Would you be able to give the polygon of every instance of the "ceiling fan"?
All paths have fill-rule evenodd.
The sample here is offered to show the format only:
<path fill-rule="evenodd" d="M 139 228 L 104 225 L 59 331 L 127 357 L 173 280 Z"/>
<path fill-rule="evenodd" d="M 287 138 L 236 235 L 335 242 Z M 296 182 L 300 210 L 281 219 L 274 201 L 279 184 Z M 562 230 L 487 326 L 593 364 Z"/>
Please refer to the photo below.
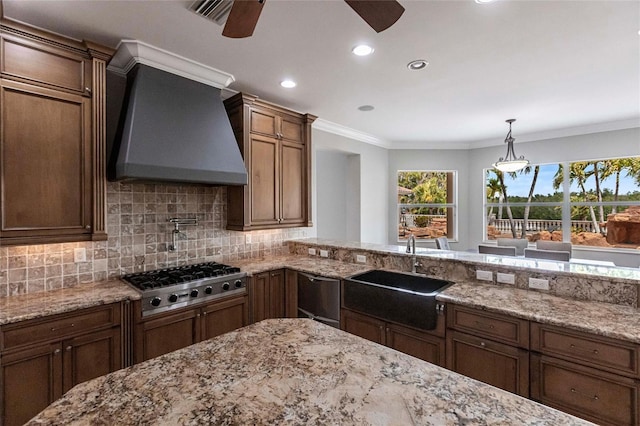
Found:
<path fill-rule="evenodd" d="M 377 32 L 383 31 L 391 26 L 398 20 L 405 10 L 404 7 L 394 0 L 344 0 L 348 5 L 370 26 Z M 231 38 L 243 38 L 250 37 L 253 33 L 259 17 L 266 0 L 234 0 L 230 12 L 223 30 L 222 35 Z"/>

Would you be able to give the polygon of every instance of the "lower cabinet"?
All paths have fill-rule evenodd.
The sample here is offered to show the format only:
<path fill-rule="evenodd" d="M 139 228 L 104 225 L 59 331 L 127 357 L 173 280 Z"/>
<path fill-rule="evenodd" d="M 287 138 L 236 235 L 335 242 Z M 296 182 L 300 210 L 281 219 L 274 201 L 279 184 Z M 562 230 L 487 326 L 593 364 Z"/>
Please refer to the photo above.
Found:
<path fill-rule="evenodd" d="M 249 287 L 251 302 L 251 323 L 271 318 L 284 318 L 286 314 L 285 297 L 285 269 L 279 269 L 256 274 L 250 277 Z"/>
<path fill-rule="evenodd" d="M 531 396 L 534 400 L 596 423 L 604 425 L 639 425 L 640 421 L 638 410 L 639 370 L 639 345 L 538 323 L 531 323 Z"/>
<path fill-rule="evenodd" d="M 248 304 L 247 296 L 239 296 L 216 301 L 192 307 L 185 308 L 179 311 L 153 315 L 149 318 L 139 319 L 134 332 L 134 362 L 138 363 L 190 345 L 248 325 L 249 321 Z"/>
<path fill-rule="evenodd" d="M 450 330 L 447 334 L 447 368 L 464 375 L 519 395 L 529 397 L 529 351 L 486 339 Z"/>
<path fill-rule="evenodd" d="M 437 365 L 444 366 L 445 362 L 445 349 L 444 330 L 444 317 L 439 317 L 436 329 L 432 331 L 420 330 L 385 321 L 380 319 L 345 309 L 341 309 L 341 324 L 343 330 L 374 342 L 379 343 Z"/>
<path fill-rule="evenodd" d="M 114 304 L 46 318 L 8 325 L 1 328 L 3 345 L 0 354 L 0 424 L 7 426 L 23 424 L 67 391 L 77 384 L 103 375 L 123 367 L 122 361 L 120 304 Z"/>
<path fill-rule="evenodd" d="M 448 308 L 447 327 L 447 368 L 462 374 L 525 397 L 529 397 L 529 321 L 450 304 Z"/>

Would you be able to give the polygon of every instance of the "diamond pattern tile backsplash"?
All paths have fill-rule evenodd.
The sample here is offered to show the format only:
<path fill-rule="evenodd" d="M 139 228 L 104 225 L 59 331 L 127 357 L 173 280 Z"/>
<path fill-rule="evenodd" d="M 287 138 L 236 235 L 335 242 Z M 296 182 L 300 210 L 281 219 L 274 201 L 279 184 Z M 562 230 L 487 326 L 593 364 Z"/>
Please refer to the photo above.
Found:
<path fill-rule="evenodd" d="M 208 261 L 227 262 L 240 259 L 256 258 L 287 253 L 286 240 L 312 236 L 313 228 L 294 228 L 262 231 L 240 232 L 225 230 L 226 218 L 226 187 L 213 187 L 192 185 L 108 183 L 107 192 L 107 223 L 108 241 L 0 247 L 0 297 L 44 291 L 112 278 L 129 273 Z M 167 220 L 172 217 L 185 218 L 197 218 L 198 226 L 182 226 L 177 251 L 168 252 L 173 226 Z M 74 252 L 75 248 L 84 248 L 86 252 L 86 262 L 74 263 Z M 251 235 L 251 243 L 246 244 L 246 235 Z"/>

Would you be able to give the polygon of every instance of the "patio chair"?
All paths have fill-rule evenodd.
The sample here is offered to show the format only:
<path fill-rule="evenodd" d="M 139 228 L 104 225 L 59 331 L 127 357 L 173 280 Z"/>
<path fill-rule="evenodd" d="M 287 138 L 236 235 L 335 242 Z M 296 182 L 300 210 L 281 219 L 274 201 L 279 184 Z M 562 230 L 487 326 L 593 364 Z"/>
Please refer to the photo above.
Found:
<path fill-rule="evenodd" d="M 506 238 L 497 238 L 497 246 L 516 247 L 516 256 L 524 256 L 524 249 L 528 247 L 528 239 Z"/>
<path fill-rule="evenodd" d="M 546 250 L 535 249 L 531 249 L 527 248 L 524 251 L 525 258 L 532 258 L 550 260 L 554 260 L 568 262 L 571 256 L 570 252 L 566 251 Z"/>
<path fill-rule="evenodd" d="M 569 242 L 562 242 L 554 241 L 540 240 L 536 242 L 536 249 L 541 250 L 564 251 L 569 253 L 570 258 L 572 254 L 572 244 Z"/>
<path fill-rule="evenodd" d="M 507 256 L 516 256 L 516 247 L 511 246 L 507 246 L 503 247 L 491 245 L 487 245 L 479 244 L 478 249 L 479 253 L 490 254 L 502 255 Z"/>

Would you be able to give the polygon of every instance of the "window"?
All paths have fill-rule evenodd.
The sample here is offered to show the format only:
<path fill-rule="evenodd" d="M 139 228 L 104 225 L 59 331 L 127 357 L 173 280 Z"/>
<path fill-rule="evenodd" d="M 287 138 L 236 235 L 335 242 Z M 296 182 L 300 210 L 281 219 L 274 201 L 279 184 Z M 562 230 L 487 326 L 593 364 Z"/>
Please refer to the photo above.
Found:
<path fill-rule="evenodd" d="M 397 178 L 398 213 L 398 241 L 405 240 L 412 234 L 418 239 L 432 239 L 444 236 L 450 239 L 456 239 L 456 192 L 457 184 L 455 171 L 398 171 Z"/>
<path fill-rule="evenodd" d="M 485 239 L 490 240 L 501 238 L 525 238 L 532 242 L 539 240 L 569 241 L 575 245 L 609 248 L 640 248 L 640 157 L 615 159 L 586 161 L 559 164 L 533 165 L 518 172 L 504 174 L 492 169 L 485 170 L 486 179 L 485 216 L 486 230 Z"/>

